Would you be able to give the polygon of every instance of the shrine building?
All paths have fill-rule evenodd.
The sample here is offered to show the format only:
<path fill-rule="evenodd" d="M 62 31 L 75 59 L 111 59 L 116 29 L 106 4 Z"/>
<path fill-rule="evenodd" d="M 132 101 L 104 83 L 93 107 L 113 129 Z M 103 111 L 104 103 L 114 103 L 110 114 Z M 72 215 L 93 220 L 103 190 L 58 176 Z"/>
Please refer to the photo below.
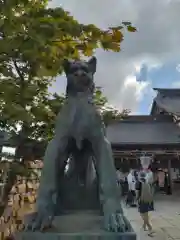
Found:
<path fill-rule="evenodd" d="M 140 168 L 140 156 L 144 155 L 152 157 L 152 168 L 162 168 L 167 169 L 172 178 L 179 178 L 180 170 L 180 89 L 166 89 L 154 88 L 157 94 L 153 101 L 150 113 L 149 115 L 131 115 L 120 121 L 110 124 L 107 128 L 107 136 L 112 145 L 116 167 L 119 168 Z"/>

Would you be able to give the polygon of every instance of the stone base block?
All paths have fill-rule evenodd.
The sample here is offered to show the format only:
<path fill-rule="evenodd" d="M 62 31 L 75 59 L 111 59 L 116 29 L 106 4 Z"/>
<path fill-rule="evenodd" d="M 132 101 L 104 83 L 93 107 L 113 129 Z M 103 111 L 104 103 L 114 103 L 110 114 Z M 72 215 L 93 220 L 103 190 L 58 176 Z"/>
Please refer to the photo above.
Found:
<path fill-rule="evenodd" d="M 54 221 L 53 222 L 53 227 L 47 232 L 21 232 L 16 234 L 15 237 L 16 240 L 42 240 L 40 239 L 47 240 L 107 240 L 136 240 L 136 235 L 132 228 L 129 232 L 123 233 L 113 233 L 103 230 L 102 222 L 103 222 L 102 216 L 94 215 L 96 214 L 84 213 L 74 213 L 76 214 L 71 214 L 60 216 L 55 217 Z"/>

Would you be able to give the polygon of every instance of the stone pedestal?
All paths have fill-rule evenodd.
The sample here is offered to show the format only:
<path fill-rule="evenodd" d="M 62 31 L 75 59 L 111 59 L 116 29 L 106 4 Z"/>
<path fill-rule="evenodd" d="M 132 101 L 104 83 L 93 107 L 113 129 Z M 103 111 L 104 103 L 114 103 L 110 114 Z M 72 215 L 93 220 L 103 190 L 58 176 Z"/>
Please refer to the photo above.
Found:
<path fill-rule="evenodd" d="M 40 239 L 47 240 L 72 240 L 70 239 L 77 240 L 96 240 L 100 239 L 105 240 L 136 240 L 136 235 L 132 228 L 130 231 L 125 233 L 113 233 L 105 231 L 102 226 L 103 222 L 102 216 L 98 216 L 97 214 L 91 213 L 77 213 L 54 217 L 53 226 L 48 232 L 40 233 L 42 232 L 21 232 L 16 234 L 15 237 L 16 240 L 42 240 Z"/>

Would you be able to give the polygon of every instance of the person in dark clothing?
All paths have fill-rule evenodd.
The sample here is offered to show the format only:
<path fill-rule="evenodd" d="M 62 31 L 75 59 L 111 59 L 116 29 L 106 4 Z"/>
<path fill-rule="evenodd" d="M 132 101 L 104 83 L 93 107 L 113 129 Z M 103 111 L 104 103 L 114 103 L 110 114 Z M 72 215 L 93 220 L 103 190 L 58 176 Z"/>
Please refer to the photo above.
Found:
<path fill-rule="evenodd" d="M 167 195 L 171 195 L 172 193 L 170 182 L 169 176 L 167 172 L 165 172 L 164 185 L 164 190 Z"/>

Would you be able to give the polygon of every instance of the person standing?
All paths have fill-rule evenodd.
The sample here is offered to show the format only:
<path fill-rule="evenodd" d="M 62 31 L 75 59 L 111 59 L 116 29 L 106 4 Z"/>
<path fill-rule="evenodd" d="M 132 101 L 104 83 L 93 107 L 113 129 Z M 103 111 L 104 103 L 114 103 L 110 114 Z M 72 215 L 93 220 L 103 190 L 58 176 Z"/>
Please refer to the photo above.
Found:
<path fill-rule="evenodd" d="M 136 187 L 135 189 L 136 184 L 136 180 L 134 174 L 134 170 L 132 169 L 131 168 L 130 172 L 127 177 L 128 185 L 128 189 L 127 202 L 126 200 L 127 204 L 128 204 L 133 207 L 137 205 L 135 205 L 136 193 Z"/>
<path fill-rule="evenodd" d="M 148 235 L 153 237 L 153 233 L 152 226 L 149 219 L 149 212 L 154 210 L 153 203 L 153 196 L 152 189 L 150 185 L 147 180 L 147 177 L 145 172 L 141 172 L 139 177 L 139 181 L 137 185 L 136 183 L 137 198 L 138 204 L 138 209 L 140 213 L 141 217 L 143 221 L 143 228 L 146 232 L 147 229 L 149 231 Z"/>
<path fill-rule="evenodd" d="M 121 175 L 120 169 L 117 169 L 116 173 L 118 185 L 120 185 Z"/>
<path fill-rule="evenodd" d="M 164 191 L 164 186 L 165 174 L 163 170 L 161 169 L 159 169 L 158 174 L 158 181 L 159 189 L 161 192 Z"/>
<path fill-rule="evenodd" d="M 171 195 L 172 193 L 172 191 L 170 181 L 171 181 L 169 175 L 168 170 L 165 170 L 164 183 L 164 190 L 167 195 Z"/>

